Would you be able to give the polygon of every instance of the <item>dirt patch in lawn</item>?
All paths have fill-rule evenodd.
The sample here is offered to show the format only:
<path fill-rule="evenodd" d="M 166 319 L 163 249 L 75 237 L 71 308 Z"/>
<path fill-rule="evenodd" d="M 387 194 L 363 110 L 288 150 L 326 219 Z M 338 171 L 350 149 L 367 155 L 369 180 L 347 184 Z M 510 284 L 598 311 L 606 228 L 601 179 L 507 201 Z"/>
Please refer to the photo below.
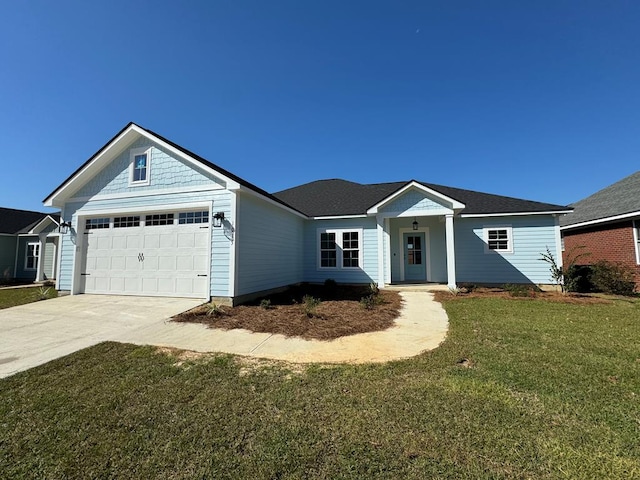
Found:
<path fill-rule="evenodd" d="M 306 339 L 329 340 L 360 333 L 385 330 L 393 325 L 400 312 L 402 300 L 398 293 L 382 291 L 372 297 L 369 287 L 345 287 L 341 286 L 326 288 L 322 286 L 303 286 L 291 289 L 286 292 L 264 298 L 252 304 L 233 307 L 218 307 L 219 311 L 212 311 L 212 304 L 207 304 L 173 318 L 173 321 L 182 322 L 201 323 L 209 327 L 228 330 L 235 329 L 245 329 L 255 332 L 281 334 L 290 337 L 300 337 Z M 304 300 L 307 295 L 321 301 L 313 308 L 309 308 L 309 302 Z M 367 297 L 371 298 L 366 309 L 362 299 Z"/>
<path fill-rule="evenodd" d="M 465 287 L 455 295 L 448 291 L 439 291 L 435 292 L 435 300 L 439 302 L 468 298 L 494 298 L 540 300 L 554 302 L 573 304 L 611 304 L 613 300 L 609 298 L 602 297 L 597 294 L 564 293 L 558 292 L 550 292 L 540 291 L 532 287 L 528 288 L 516 289 L 511 291 L 501 288 L 488 288 L 481 287 L 466 291 Z"/>

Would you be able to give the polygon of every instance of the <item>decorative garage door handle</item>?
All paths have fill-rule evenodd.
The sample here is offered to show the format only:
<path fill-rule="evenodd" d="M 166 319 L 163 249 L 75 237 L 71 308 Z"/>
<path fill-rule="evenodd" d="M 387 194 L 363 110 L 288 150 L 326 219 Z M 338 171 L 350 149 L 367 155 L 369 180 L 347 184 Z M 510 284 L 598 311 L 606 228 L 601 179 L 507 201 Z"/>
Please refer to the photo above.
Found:
<path fill-rule="evenodd" d="M 139 253 L 138 258 L 139 262 L 143 262 L 144 260 L 144 255 L 143 253 Z"/>

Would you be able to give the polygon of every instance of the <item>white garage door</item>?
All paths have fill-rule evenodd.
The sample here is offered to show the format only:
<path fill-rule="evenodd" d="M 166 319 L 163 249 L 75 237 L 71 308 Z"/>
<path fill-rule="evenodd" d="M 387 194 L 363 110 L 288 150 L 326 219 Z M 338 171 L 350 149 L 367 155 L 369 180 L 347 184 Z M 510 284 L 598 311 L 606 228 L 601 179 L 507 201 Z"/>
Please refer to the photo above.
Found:
<path fill-rule="evenodd" d="M 210 233 L 207 212 L 186 212 L 177 214 L 130 215 L 118 217 L 85 219 L 83 259 L 80 275 L 80 291 L 86 293 L 208 298 L 209 282 L 208 254 Z"/>

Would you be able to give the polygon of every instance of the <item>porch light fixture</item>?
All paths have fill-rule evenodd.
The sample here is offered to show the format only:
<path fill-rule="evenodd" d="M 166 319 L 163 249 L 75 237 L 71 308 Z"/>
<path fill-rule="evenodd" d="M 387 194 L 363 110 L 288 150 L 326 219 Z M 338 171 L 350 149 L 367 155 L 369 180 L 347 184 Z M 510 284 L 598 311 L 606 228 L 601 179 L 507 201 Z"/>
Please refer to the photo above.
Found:
<path fill-rule="evenodd" d="M 414 221 L 412 223 L 412 227 L 414 231 L 417 231 L 418 229 L 418 223 L 416 219 L 414 217 Z"/>
<path fill-rule="evenodd" d="M 71 227 L 71 222 L 64 222 L 59 225 L 59 233 L 63 234 L 67 234 L 69 231 Z"/>
<path fill-rule="evenodd" d="M 225 217 L 224 212 L 218 212 L 213 215 L 213 226 L 216 227 L 221 227 L 223 221 Z"/>

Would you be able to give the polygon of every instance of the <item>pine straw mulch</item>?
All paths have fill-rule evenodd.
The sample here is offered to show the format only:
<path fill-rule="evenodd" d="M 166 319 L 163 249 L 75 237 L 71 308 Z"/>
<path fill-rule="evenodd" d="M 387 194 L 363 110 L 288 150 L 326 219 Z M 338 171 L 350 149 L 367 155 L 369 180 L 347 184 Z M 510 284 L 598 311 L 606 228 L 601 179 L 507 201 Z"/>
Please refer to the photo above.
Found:
<path fill-rule="evenodd" d="M 463 299 L 468 298 L 500 298 L 522 300 L 539 300 L 562 303 L 573 304 L 610 304 L 618 297 L 610 296 L 603 296 L 599 294 L 565 293 L 550 291 L 541 291 L 531 288 L 528 289 L 520 295 L 515 295 L 508 291 L 502 288 L 492 288 L 478 287 L 466 293 L 463 287 L 462 292 L 455 295 L 448 291 L 439 291 L 435 292 L 435 300 L 439 302 Z M 623 299 L 626 297 L 619 297 Z"/>
<path fill-rule="evenodd" d="M 176 322 L 200 323 L 209 327 L 228 330 L 235 329 L 244 329 L 254 332 L 280 334 L 290 337 L 300 337 L 304 339 L 330 340 L 355 334 L 385 330 L 391 327 L 400 313 L 402 301 L 398 292 L 383 291 L 379 293 L 379 302 L 373 309 L 365 309 L 359 301 L 370 293 L 368 287 L 347 287 L 339 286 L 336 291 L 325 292 L 322 286 L 309 286 L 301 288 L 291 289 L 284 293 L 268 297 L 272 305 L 268 308 L 261 307 L 259 303 L 230 307 L 221 306 L 222 312 L 215 314 L 208 314 L 212 304 L 206 304 L 172 318 Z M 311 317 L 306 314 L 302 298 L 306 293 L 322 300 Z"/>

